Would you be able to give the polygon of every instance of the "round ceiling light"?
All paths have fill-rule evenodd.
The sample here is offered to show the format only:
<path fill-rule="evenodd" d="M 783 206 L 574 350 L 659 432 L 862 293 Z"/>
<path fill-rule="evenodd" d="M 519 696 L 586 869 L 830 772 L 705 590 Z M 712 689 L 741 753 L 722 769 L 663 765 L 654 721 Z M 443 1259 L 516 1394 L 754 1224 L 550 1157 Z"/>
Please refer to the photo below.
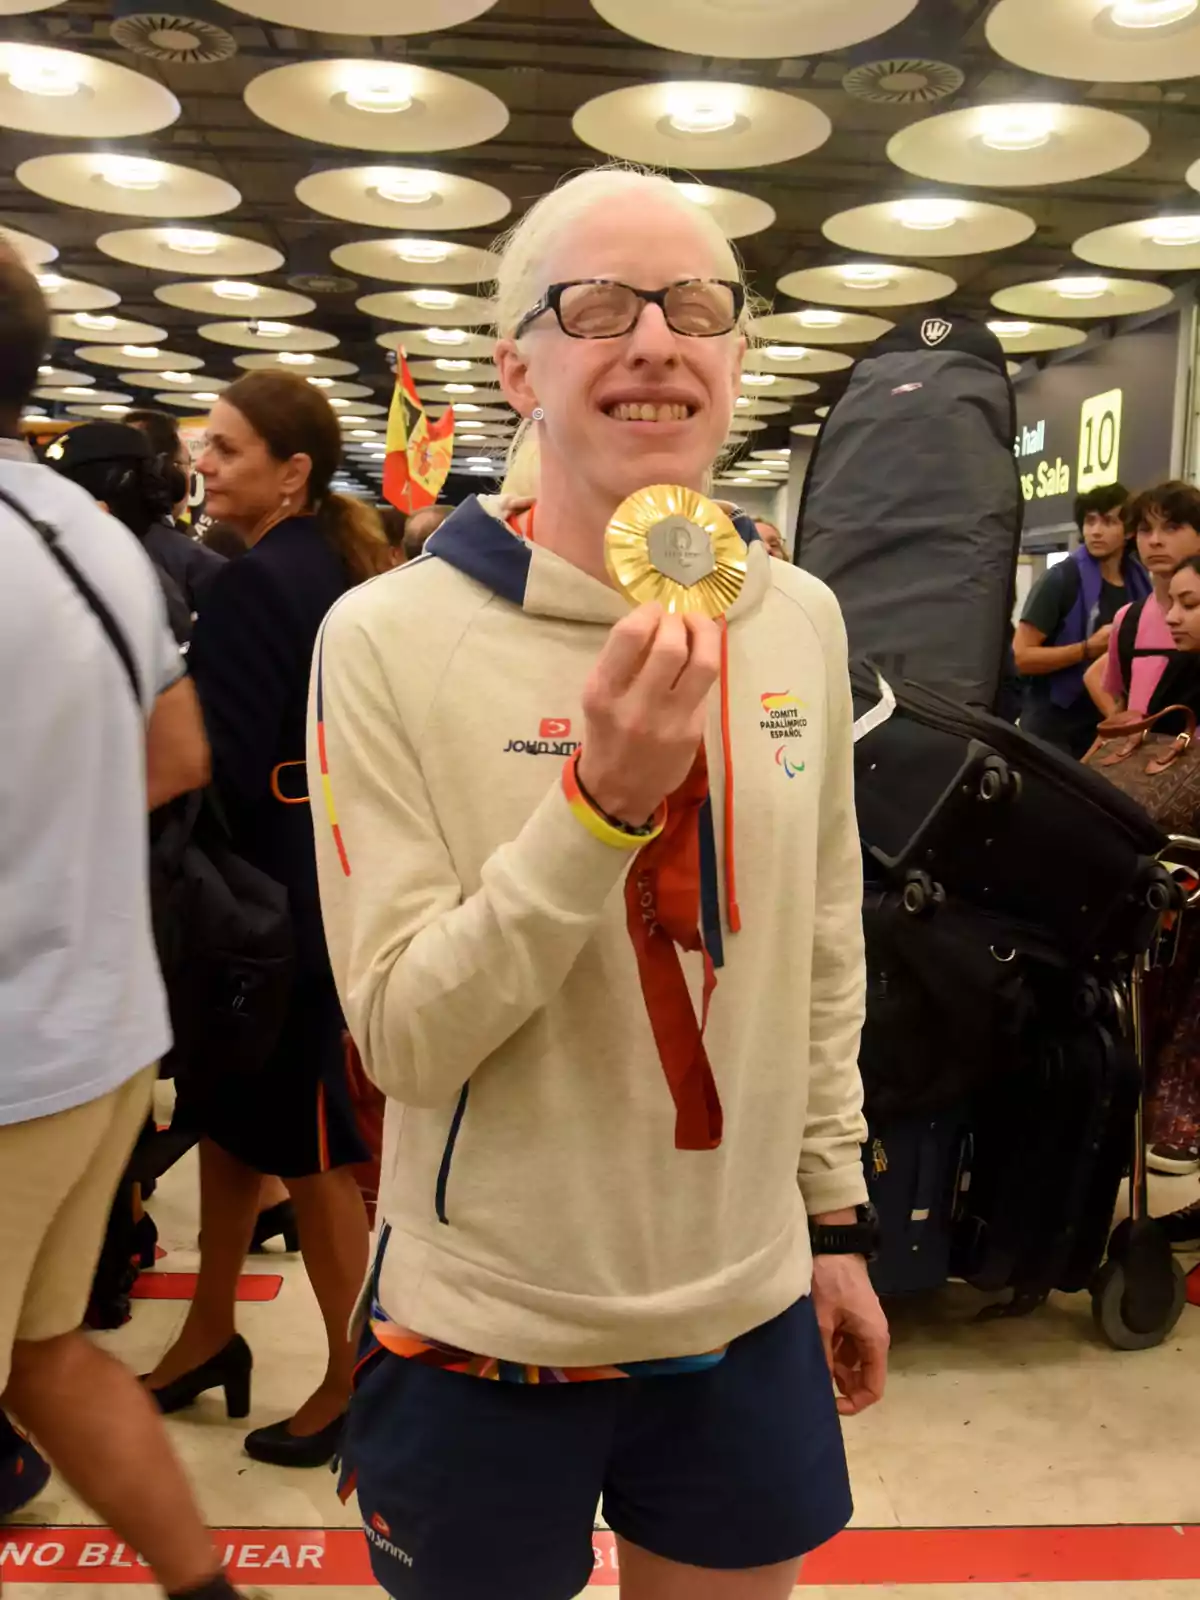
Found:
<path fill-rule="evenodd" d="M 508 124 L 509 112 L 498 96 L 468 80 L 411 63 L 393 64 L 351 59 L 309 59 L 274 68 L 251 80 L 245 90 L 245 101 L 251 112 L 269 125 L 305 139 L 317 128 L 323 143 L 367 151 L 410 152 L 464 148 L 496 137 Z M 328 17 L 319 31 L 327 31 Z"/>
<path fill-rule="evenodd" d="M 17 255 L 25 265 L 31 269 L 46 265 L 56 260 L 59 254 L 58 248 L 51 243 L 20 231 L 0 225 L 0 237 Z"/>
<path fill-rule="evenodd" d="M 318 355 L 304 363 L 305 377 L 349 378 L 359 371 L 354 363 L 337 358 Z M 292 363 L 286 362 L 283 357 L 289 352 L 257 352 L 234 356 L 234 365 L 249 370 L 287 370 Z"/>
<path fill-rule="evenodd" d="M 1047 186 L 1093 177 L 1126 166 L 1143 155 L 1150 145 L 1150 134 L 1142 124 L 1123 114 L 1090 106 L 1064 103 L 1034 104 L 1017 102 L 944 112 L 911 124 L 890 138 L 886 154 L 896 166 L 922 177 L 950 183 L 1000 187 Z"/>
<path fill-rule="evenodd" d="M 1092 275 L 1061 277 L 1016 285 L 992 295 L 992 303 L 999 311 L 1023 318 L 1059 317 L 1108 318 L 1139 314 L 1163 308 L 1172 302 L 1172 289 L 1159 284 L 1122 277 L 1110 278 Z"/>
<path fill-rule="evenodd" d="M 853 364 L 853 357 L 834 350 L 811 348 L 788 343 L 770 343 L 764 348 L 751 348 L 743 359 L 746 370 L 775 372 L 788 377 L 806 380 L 815 375 L 846 369 Z"/>
<path fill-rule="evenodd" d="M 614 156 L 664 167 L 721 168 L 762 167 L 796 158 L 824 145 L 833 129 L 829 119 L 816 105 L 785 92 L 745 84 L 704 81 L 648 83 L 607 92 L 585 103 L 574 115 L 572 127 L 581 142 Z"/>
<path fill-rule="evenodd" d="M 76 152 L 36 156 L 20 164 L 16 172 L 17 180 L 28 189 L 58 203 L 123 216 L 188 218 L 213 215 L 233 209 L 242 201 L 239 191 L 224 180 L 194 169 L 140 157 L 90 152 Z M 197 230 L 180 229 L 183 235 Z"/>
<path fill-rule="evenodd" d="M 363 35 L 394 37 L 428 33 L 452 28 L 483 15 L 495 5 L 498 0 L 339 0 L 335 17 L 330 15 L 327 0 L 236 0 L 236 9 L 248 15 L 291 28 L 311 30 L 323 34 Z"/>
<path fill-rule="evenodd" d="M 821 314 L 813 307 L 796 312 L 778 313 L 753 321 L 750 326 L 751 333 L 781 343 L 768 345 L 768 353 L 774 353 L 777 360 L 779 348 L 797 348 L 789 342 L 794 338 L 799 346 L 832 344 L 836 345 L 868 343 L 890 330 L 895 324 L 884 319 L 863 314 L 828 312 Z"/>
<path fill-rule="evenodd" d="M 1137 271 L 1190 271 L 1200 266 L 1200 215 L 1150 218 L 1116 225 L 1089 233 L 1075 241 L 1073 248 L 1075 255 L 1093 265 Z"/>
<path fill-rule="evenodd" d="M 1025 356 L 1068 348 L 1084 343 L 1087 336 L 1083 330 L 1059 324 L 1036 323 L 1027 319 L 990 319 L 986 325 L 998 338 L 1005 352 L 1020 356 Z"/>
<path fill-rule="evenodd" d="M 487 227 L 503 219 L 512 208 L 507 195 L 485 183 L 445 172 L 397 167 L 363 166 L 327 170 L 311 174 L 296 186 L 296 197 L 311 209 L 348 222 L 381 228 L 396 227 L 450 229 Z"/>
<path fill-rule="evenodd" d="M 843 0 L 771 0 L 740 0 L 732 6 L 720 0 L 592 0 L 593 7 L 606 22 L 629 36 L 661 48 L 686 54 L 752 59 L 806 56 L 845 48 L 886 32 L 913 13 L 918 0 L 857 0 L 850 6 Z"/>
<path fill-rule="evenodd" d="M 430 324 L 440 327 L 459 328 L 490 326 L 494 323 L 495 309 L 493 302 L 484 298 L 442 289 L 422 288 L 408 291 L 391 291 L 362 297 L 356 303 L 358 309 L 368 315 L 395 321 Z"/>
<path fill-rule="evenodd" d="M 0 42 L 0 126 L 35 134 L 84 138 L 128 137 L 155 132 L 175 122 L 180 114 L 180 103 L 166 88 L 144 75 L 93 54 L 29 44 Z"/>
<path fill-rule="evenodd" d="M 878 202 L 835 214 L 826 220 L 822 230 L 827 238 L 844 249 L 888 256 L 946 257 L 991 252 L 1023 242 L 1035 232 L 1036 220 L 1021 211 L 972 200 L 953 200 L 940 197 L 915 197 L 901 200 Z"/>
<path fill-rule="evenodd" d="M 308 296 L 263 286 L 246 281 L 220 279 L 215 281 L 189 281 L 166 284 L 155 289 L 155 298 L 175 308 L 222 318 L 247 314 L 237 311 L 239 307 L 252 307 L 254 316 L 271 318 L 290 318 L 307 314 L 315 310 L 316 302 Z"/>
<path fill-rule="evenodd" d="M 377 336 L 376 343 L 385 349 L 402 350 L 409 356 L 434 357 L 450 354 L 489 362 L 494 355 L 496 344 L 495 338 L 451 328 L 433 327 L 421 329 L 405 327 L 387 330 Z"/>
<path fill-rule="evenodd" d="M 1200 0 L 1052 0 L 999 0 L 986 21 L 987 40 L 998 55 L 1033 73 L 1088 82 L 1152 83 L 1200 75 Z"/>
<path fill-rule="evenodd" d="M 855 308 L 915 305 L 946 297 L 954 292 L 957 286 L 955 278 L 928 269 L 888 263 L 852 262 L 806 269 L 785 275 L 776 285 L 780 292 L 793 298 L 814 301 L 822 304 Z"/>
<path fill-rule="evenodd" d="M 437 286 L 494 282 L 500 259 L 492 252 L 471 246 L 431 239 L 383 238 L 356 242 L 336 247 L 332 253 L 332 260 L 339 267 L 358 276 L 396 282 Z"/>
<path fill-rule="evenodd" d="M 38 272 L 37 280 L 50 309 L 57 312 L 94 312 L 118 305 L 120 297 L 116 292 L 88 282 L 67 278 L 55 273 Z"/>
<path fill-rule="evenodd" d="M 167 338 L 166 330 L 158 326 L 105 313 L 98 314 L 80 312 L 73 315 L 56 314 L 51 317 L 51 330 L 54 337 L 77 340 L 85 335 L 98 344 L 126 345 L 131 344 L 140 346 L 160 342 Z"/>
<path fill-rule="evenodd" d="M 776 219 L 775 209 L 761 199 L 733 190 L 705 185 L 690 181 L 677 181 L 675 187 L 690 203 L 708 212 L 729 238 L 738 238 L 762 231 L 771 226 Z"/>
<path fill-rule="evenodd" d="M 100 235 L 96 247 L 107 255 L 130 264 L 159 271 L 203 272 L 217 278 L 233 278 L 276 270 L 283 265 L 283 255 L 274 248 L 237 236 L 194 229 L 157 227 L 126 229 Z"/>
<path fill-rule="evenodd" d="M 267 343 L 275 351 L 291 354 L 306 354 L 335 347 L 339 342 L 336 335 L 312 328 L 268 321 L 228 321 L 203 324 L 196 330 L 200 337 L 218 343 L 246 349 L 260 349 Z"/>
<path fill-rule="evenodd" d="M 76 357 L 91 364 L 121 369 L 120 381 L 124 384 L 138 383 L 142 386 L 161 386 L 161 376 L 164 371 L 185 371 L 202 367 L 201 359 L 179 352 L 157 347 L 157 355 L 150 357 L 141 355 L 137 357 L 137 371 L 129 371 L 133 361 L 125 348 L 117 344 L 96 344 L 75 349 Z"/>

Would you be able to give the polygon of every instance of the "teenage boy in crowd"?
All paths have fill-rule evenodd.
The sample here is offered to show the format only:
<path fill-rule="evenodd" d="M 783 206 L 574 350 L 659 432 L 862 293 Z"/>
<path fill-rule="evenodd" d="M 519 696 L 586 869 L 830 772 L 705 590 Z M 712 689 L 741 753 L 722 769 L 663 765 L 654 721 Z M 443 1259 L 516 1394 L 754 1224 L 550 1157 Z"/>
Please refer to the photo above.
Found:
<path fill-rule="evenodd" d="M 1174 480 L 1145 491 L 1128 502 L 1123 513 L 1127 534 L 1136 537 L 1139 558 L 1152 583 L 1152 594 L 1124 608 L 1114 619 L 1107 652 L 1087 671 L 1085 683 L 1102 719 L 1126 712 L 1142 715 L 1147 710 L 1175 645 L 1166 623 L 1171 577 L 1183 561 L 1200 554 L 1200 490 L 1191 485 Z"/>
<path fill-rule="evenodd" d="M 1102 658 L 1108 646 L 1112 622 L 1123 606 L 1148 594 L 1151 582 L 1131 551 L 1120 512 L 1128 492 L 1118 483 L 1076 497 L 1074 512 L 1083 542 L 1068 558 L 1047 571 L 1031 592 L 1013 642 L 1017 668 L 1026 680 L 1021 728 L 1081 760 L 1093 741 L 1100 715 L 1085 687 L 1084 676 L 1090 664 Z"/>

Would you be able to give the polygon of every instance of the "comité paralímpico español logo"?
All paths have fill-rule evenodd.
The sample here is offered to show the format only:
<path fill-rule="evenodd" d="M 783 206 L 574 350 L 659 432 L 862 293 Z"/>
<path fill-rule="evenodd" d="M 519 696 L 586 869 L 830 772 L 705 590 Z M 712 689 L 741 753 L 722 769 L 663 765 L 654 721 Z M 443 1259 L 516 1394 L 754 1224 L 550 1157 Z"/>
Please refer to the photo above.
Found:
<path fill-rule="evenodd" d="M 765 714 L 759 725 L 776 744 L 775 761 L 790 780 L 805 771 L 805 763 L 796 749 L 788 747 L 790 741 L 800 742 L 807 727 L 803 701 L 789 691 L 766 691 L 760 697 L 762 709 Z"/>

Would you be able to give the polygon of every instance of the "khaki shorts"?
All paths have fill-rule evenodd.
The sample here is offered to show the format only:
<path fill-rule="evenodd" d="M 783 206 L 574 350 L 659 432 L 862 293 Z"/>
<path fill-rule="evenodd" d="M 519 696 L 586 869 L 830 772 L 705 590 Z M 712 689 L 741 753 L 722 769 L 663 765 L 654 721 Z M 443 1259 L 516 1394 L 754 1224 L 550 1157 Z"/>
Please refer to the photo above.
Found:
<path fill-rule="evenodd" d="M 114 1195 L 150 1106 L 158 1069 L 152 1065 L 103 1097 L 67 1111 L 29 1121 L 0 1126 L 0 1395 L 8 1382 L 13 1341 L 44 1341 L 78 1329 L 82 1325 Z"/>

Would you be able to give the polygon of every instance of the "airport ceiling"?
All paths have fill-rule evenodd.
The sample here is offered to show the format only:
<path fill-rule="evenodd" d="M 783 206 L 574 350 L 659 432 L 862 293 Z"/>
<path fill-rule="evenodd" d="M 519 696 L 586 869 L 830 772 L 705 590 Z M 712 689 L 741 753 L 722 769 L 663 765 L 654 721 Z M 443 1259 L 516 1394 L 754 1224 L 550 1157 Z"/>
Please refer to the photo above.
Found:
<path fill-rule="evenodd" d="M 346 429 L 353 452 L 377 451 L 392 382 L 388 347 L 403 342 L 431 404 L 474 405 L 475 446 L 495 453 L 511 420 L 487 367 L 487 284 L 492 240 L 563 176 L 612 155 L 664 165 L 734 233 L 758 294 L 774 302 L 766 340 L 805 355 L 760 358 L 740 415 L 754 449 L 787 447 L 790 428 L 811 426 L 880 326 L 920 306 L 967 309 L 1000 321 L 1013 357 L 1063 346 L 1095 327 L 1152 309 L 1200 271 L 1200 146 L 1200 0 L 632 0 L 150 0 L 0 0 L 0 227 L 20 234 L 61 309 L 44 405 L 62 388 L 151 397 L 213 393 L 254 359 L 324 378 L 358 425 Z M 378 461 L 358 455 L 357 470 L 374 478 Z M 92 397 L 60 395 L 62 408 Z"/>

